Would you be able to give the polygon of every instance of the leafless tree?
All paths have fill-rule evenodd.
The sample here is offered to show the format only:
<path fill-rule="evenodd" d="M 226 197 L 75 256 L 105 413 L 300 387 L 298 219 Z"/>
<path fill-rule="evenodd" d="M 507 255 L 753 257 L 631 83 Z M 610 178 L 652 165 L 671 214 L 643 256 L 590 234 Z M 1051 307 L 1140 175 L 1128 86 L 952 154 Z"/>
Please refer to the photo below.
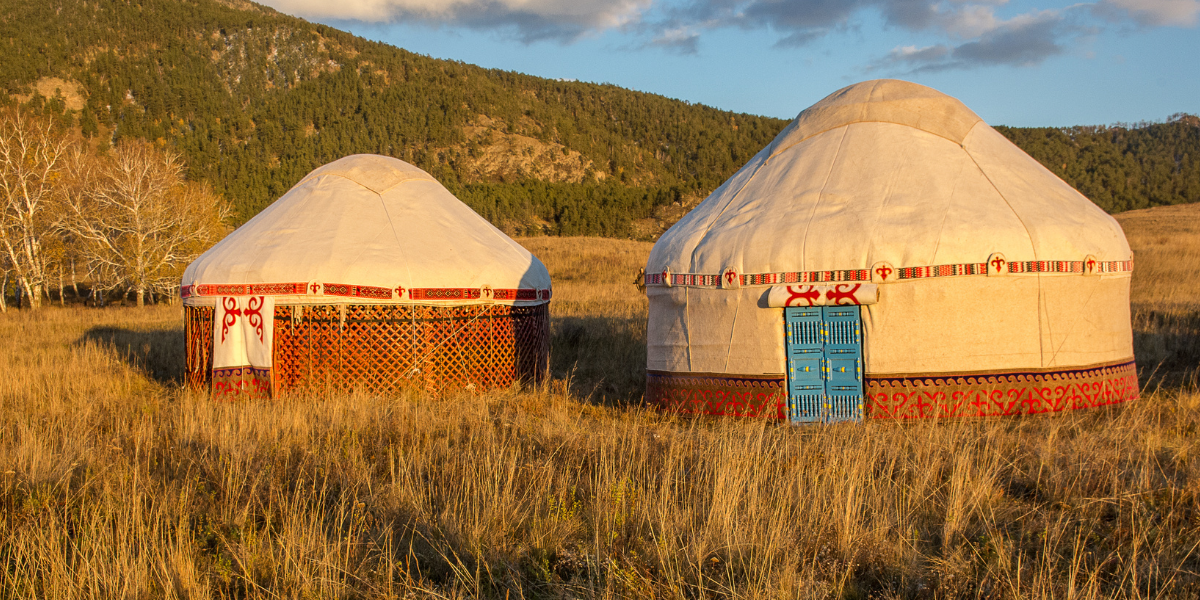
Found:
<path fill-rule="evenodd" d="M 6 298 L 10 273 L 4 258 L 0 256 L 0 313 L 7 313 L 7 302 Z"/>
<path fill-rule="evenodd" d="M 59 224 L 60 213 L 58 206 L 61 163 L 73 144 L 66 135 L 58 131 L 51 121 L 28 116 L 15 109 L 0 113 L 0 249 L 31 307 L 35 309 L 40 307 L 50 265 L 43 248 L 51 243 Z"/>
<path fill-rule="evenodd" d="M 93 279 L 109 286 L 122 285 L 135 292 L 138 306 L 144 306 L 147 293 L 173 291 L 185 266 L 225 233 L 224 222 L 230 213 L 226 203 L 205 184 L 184 181 L 184 166 L 179 154 L 143 141 L 126 141 L 114 149 L 110 157 L 96 164 L 77 154 L 71 168 L 73 183 L 69 196 L 67 229 L 79 243 L 79 251 L 88 265 Z"/>

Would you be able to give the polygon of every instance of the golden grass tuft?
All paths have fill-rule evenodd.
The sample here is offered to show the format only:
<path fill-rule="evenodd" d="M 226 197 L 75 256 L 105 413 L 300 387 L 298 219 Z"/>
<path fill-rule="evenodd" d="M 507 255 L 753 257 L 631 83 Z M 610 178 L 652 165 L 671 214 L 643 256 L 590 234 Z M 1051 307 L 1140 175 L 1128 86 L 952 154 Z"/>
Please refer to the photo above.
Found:
<path fill-rule="evenodd" d="M 799 428 L 753 420 L 678 419 L 643 410 L 637 401 L 644 377 L 646 300 L 631 283 L 650 245 L 616 240 L 535 238 L 524 241 L 548 264 L 555 279 L 552 380 L 543 387 L 435 397 L 415 392 L 389 397 L 354 394 L 220 405 L 181 389 L 182 341 L 180 308 L 9 311 L 0 321 L 0 598 L 167 597 L 692 598 L 1193 598 L 1200 594 L 1200 464 L 1197 453 L 1200 394 L 1192 385 L 1166 382 L 1129 406 L 1043 418 Z M 1138 269 L 1155 270 L 1151 253 L 1138 250 Z M 1140 329 L 1139 345 L 1157 333 Z"/>

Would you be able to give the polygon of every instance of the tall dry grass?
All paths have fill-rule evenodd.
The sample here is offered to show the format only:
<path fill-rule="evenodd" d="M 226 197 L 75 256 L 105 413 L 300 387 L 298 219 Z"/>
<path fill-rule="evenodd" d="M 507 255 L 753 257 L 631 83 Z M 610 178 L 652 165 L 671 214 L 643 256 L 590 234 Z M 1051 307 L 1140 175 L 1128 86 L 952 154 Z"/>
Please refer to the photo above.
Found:
<path fill-rule="evenodd" d="M 1140 368 L 1148 375 L 1148 382 L 1155 386 L 1160 381 L 1176 384 L 1181 381 L 1189 381 L 1195 386 L 1200 359 L 1200 203 L 1131 211 L 1116 215 L 1135 254 L 1135 264 L 1131 294 L 1131 304 L 1135 336 L 1135 348 Z"/>
<path fill-rule="evenodd" d="M 1200 592 L 1200 469 L 1196 447 L 1200 394 L 1190 387 L 1161 387 L 1127 407 L 1046 418 L 797 428 L 767 422 L 669 418 L 626 402 L 642 383 L 645 304 L 631 282 L 649 246 L 609 240 L 527 239 L 555 274 L 553 380 L 543 388 L 433 397 L 415 393 L 390 397 L 352 395 L 219 405 L 178 388 L 182 341 L 179 309 L 56 310 L 0 317 L 0 576 L 0 597 L 118 597 L 739 598 L 1195 598 Z"/>
<path fill-rule="evenodd" d="M 586 237 L 567 238 L 533 237 L 519 240 L 548 266 L 554 286 L 554 299 L 551 304 L 552 330 L 551 370 L 554 376 L 569 382 L 576 393 L 598 401 L 622 403 L 639 398 L 645 383 L 647 297 L 635 287 L 638 271 L 645 266 L 652 242 Z"/>

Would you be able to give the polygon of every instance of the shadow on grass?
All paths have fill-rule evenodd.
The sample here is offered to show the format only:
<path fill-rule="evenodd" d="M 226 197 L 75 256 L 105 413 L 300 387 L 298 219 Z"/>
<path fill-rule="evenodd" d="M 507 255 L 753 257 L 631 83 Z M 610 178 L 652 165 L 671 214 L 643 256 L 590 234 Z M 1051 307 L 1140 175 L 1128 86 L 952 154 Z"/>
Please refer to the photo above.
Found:
<path fill-rule="evenodd" d="M 1194 384 L 1200 367 L 1200 311 L 1167 311 L 1139 308 L 1133 312 L 1134 349 L 1143 389 L 1159 386 L 1172 387 Z"/>
<path fill-rule="evenodd" d="M 556 317 L 551 322 L 551 373 L 554 378 L 569 379 L 574 392 L 597 403 L 621 405 L 640 402 L 645 384 L 646 344 L 644 320 L 616 317 Z M 165 330 L 133 330 L 124 328 L 104 326 L 87 330 L 79 344 L 90 342 L 111 350 L 125 362 L 160 384 L 182 384 L 186 366 L 185 336 L 182 328 Z"/>
<path fill-rule="evenodd" d="M 125 362 L 160 384 L 169 385 L 182 384 L 186 366 L 185 334 L 183 328 L 164 330 L 132 330 L 123 328 L 102 326 L 89 329 L 78 344 L 90 342 L 113 351 Z"/>
<path fill-rule="evenodd" d="M 617 317 L 554 317 L 551 326 L 550 371 L 554 378 L 569 379 L 573 391 L 597 403 L 623 405 L 640 403 L 644 392 L 646 372 L 646 325 L 644 319 Z"/>

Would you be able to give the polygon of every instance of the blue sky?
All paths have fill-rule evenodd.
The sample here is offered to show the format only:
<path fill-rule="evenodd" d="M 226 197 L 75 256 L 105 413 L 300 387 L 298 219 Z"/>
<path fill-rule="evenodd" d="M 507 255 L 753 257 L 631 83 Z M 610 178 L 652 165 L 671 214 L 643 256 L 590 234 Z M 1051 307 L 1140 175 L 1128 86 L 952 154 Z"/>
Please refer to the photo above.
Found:
<path fill-rule="evenodd" d="M 735 111 L 788 118 L 837 89 L 858 81 L 888 77 L 926 84 L 960 99 L 990 123 L 1020 126 L 1054 126 L 1161 120 L 1176 112 L 1200 113 L 1200 0 L 1100 0 L 1086 4 L 1035 0 L 340 0 L 258 0 L 281 11 L 430 56 L 546 77 L 608 83 Z"/>

